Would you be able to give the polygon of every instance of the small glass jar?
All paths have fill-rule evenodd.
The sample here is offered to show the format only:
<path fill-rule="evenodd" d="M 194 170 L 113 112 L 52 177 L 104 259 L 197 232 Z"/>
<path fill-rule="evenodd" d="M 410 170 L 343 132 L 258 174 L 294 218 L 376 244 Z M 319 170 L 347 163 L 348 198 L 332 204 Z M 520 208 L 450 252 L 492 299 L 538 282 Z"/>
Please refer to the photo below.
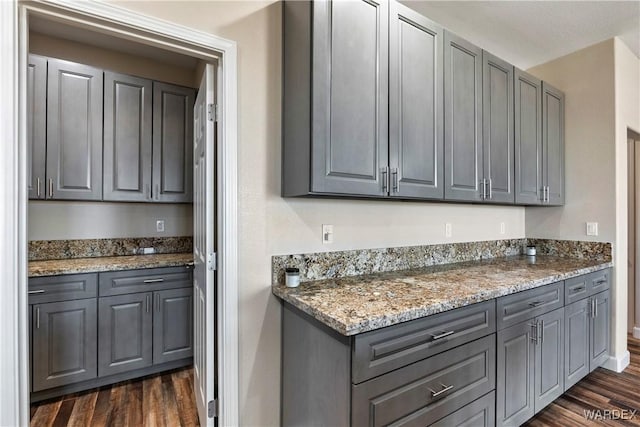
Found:
<path fill-rule="evenodd" d="M 536 247 L 534 246 L 527 246 L 526 249 L 526 255 L 529 256 L 536 256 Z"/>
<path fill-rule="evenodd" d="M 287 287 L 294 288 L 299 286 L 300 282 L 300 272 L 298 268 L 291 268 L 291 267 L 285 269 L 285 283 Z"/>

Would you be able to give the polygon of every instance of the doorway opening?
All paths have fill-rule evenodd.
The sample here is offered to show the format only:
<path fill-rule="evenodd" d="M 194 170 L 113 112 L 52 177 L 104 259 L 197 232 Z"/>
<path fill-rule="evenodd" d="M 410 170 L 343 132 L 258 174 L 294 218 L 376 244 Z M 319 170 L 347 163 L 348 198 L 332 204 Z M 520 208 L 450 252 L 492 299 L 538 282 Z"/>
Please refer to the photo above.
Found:
<path fill-rule="evenodd" d="M 206 84 L 207 102 L 219 108 L 207 108 L 211 118 L 211 111 L 220 111 L 218 126 L 211 125 L 207 141 L 208 161 L 207 190 L 194 196 L 193 219 L 196 234 L 205 227 L 205 255 L 200 258 L 206 272 L 205 283 L 200 282 L 200 288 L 209 291 L 206 307 L 194 310 L 210 315 L 203 318 L 211 322 L 206 325 L 194 325 L 194 330 L 205 329 L 208 341 L 199 349 L 206 366 L 206 382 L 217 379 L 217 388 L 206 388 L 199 410 L 201 424 L 214 425 L 216 416 L 222 425 L 237 424 L 237 297 L 235 279 L 237 274 L 236 225 L 236 48 L 234 43 L 217 37 L 130 12 L 110 5 L 78 4 L 51 5 L 50 4 L 19 4 L 18 55 L 20 59 L 20 75 L 27 75 L 28 53 L 35 53 L 81 63 L 143 78 L 161 80 L 202 90 L 201 82 Z M 20 78 L 19 145 L 27 145 L 27 120 L 25 101 L 28 91 L 24 79 Z M 17 398 L 22 424 L 29 419 L 29 394 L 23 391 Z M 26 248 L 28 237 L 26 223 L 21 225 L 16 246 Z M 18 323 L 24 325 L 20 330 L 25 331 L 30 323 L 24 306 Z M 20 364 L 15 371 L 23 385 L 28 364 Z M 26 183 L 23 178 L 17 181 L 24 185 L 22 211 L 27 211 Z M 26 273 L 22 273 L 19 285 L 24 296 L 27 292 Z M 24 169 L 29 170 L 26 156 L 18 159 Z M 26 348 L 27 336 L 20 336 L 21 348 Z M 26 271 L 26 261 L 18 267 Z M 156 63 L 159 67 L 147 66 Z"/>
<path fill-rule="evenodd" d="M 627 129 L 628 177 L 628 333 L 632 334 L 634 338 L 640 338 L 640 226 L 640 135 L 630 129 Z"/>

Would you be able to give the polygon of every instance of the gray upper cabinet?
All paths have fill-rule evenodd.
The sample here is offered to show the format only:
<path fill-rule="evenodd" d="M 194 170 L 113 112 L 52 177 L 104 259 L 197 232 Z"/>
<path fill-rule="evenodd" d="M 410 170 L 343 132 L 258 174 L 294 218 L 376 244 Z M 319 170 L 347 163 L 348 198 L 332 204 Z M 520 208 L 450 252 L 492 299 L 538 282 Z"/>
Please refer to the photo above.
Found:
<path fill-rule="evenodd" d="M 195 98 L 195 89 L 163 83 L 153 82 L 153 174 L 153 200 L 161 202 L 188 203 L 192 202 L 193 175 L 192 171 L 193 147 L 193 109 Z"/>
<path fill-rule="evenodd" d="M 450 33 L 445 30 L 444 65 L 444 107 L 445 127 L 444 136 L 445 158 L 445 200 L 480 201 L 484 191 L 482 187 L 483 171 L 482 130 L 482 49 Z"/>
<path fill-rule="evenodd" d="M 515 165 L 516 203 L 532 205 L 541 204 L 543 199 L 542 160 L 542 81 L 518 69 L 515 69 L 515 91 L 514 95 L 515 101 Z"/>
<path fill-rule="evenodd" d="M 565 201 L 564 182 L 564 94 L 545 82 L 543 82 L 542 89 L 542 117 L 543 123 L 542 142 L 543 164 L 543 176 L 546 194 L 545 201 L 547 205 L 563 205 Z"/>
<path fill-rule="evenodd" d="M 104 200 L 117 201 L 146 201 L 151 199 L 152 109 L 152 84 L 150 80 L 105 71 L 104 94 L 104 177 L 103 182 Z"/>
<path fill-rule="evenodd" d="M 46 164 L 47 184 L 47 199 L 102 200 L 102 148 L 103 126 L 103 71 L 95 68 L 63 60 L 48 59 L 47 109 L 47 160 Z"/>
<path fill-rule="evenodd" d="M 154 292 L 153 340 L 153 363 L 157 364 L 192 357 L 193 353 L 193 291 L 190 287 L 183 289 L 176 289 Z"/>
<path fill-rule="evenodd" d="M 32 391 L 36 392 L 49 388 L 61 386 L 91 379 L 97 376 L 96 360 L 97 338 L 97 332 L 96 325 L 97 319 L 96 298 L 33 305 L 32 334 Z"/>
<path fill-rule="evenodd" d="M 356 0 L 350 1 L 285 2 L 283 8 L 284 27 L 283 166 L 283 196 L 297 196 L 315 194 L 327 194 L 365 196 L 383 196 L 387 194 L 388 172 L 388 2 Z"/>
<path fill-rule="evenodd" d="M 513 89 L 514 85 L 513 66 L 483 50 L 483 114 L 483 183 L 485 187 L 483 198 L 485 202 L 504 203 L 515 203 L 514 175 L 514 126 L 513 122 L 514 104 Z"/>
<path fill-rule="evenodd" d="M 99 337 L 98 372 L 101 377 L 147 367 L 152 365 L 152 292 L 105 297 L 99 298 L 99 316 L 98 321 Z"/>
<path fill-rule="evenodd" d="M 45 199 L 46 135 L 46 96 L 47 74 L 47 59 L 37 55 L 29 55 L 28 59 L 27 78 L 27 147 L 29 160 L 27 164 L 28 194 L 29 199 Z"/>
<path fill-rule="evenodd" d="M 443 195 L 443 76 L 443 31 L 441 27 L 400 3 L 393 1 L 390 3 L 389 54 L 389 147 L 390 185 L 389 192 L 392 197 L 436 198 L 441 199 Z"/>

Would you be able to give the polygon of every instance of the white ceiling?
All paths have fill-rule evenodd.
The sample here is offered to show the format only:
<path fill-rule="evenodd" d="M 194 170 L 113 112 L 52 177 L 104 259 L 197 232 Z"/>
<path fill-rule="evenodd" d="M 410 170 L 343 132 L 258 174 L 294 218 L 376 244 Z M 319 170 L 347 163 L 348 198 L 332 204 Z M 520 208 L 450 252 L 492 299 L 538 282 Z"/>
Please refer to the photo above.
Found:
<path fill-rule="evenodd" d="M 615 36 L 619 36 L 636 55 L 640 58 L 640 1 L 431 1 L 405 0 L 403 3 L 462 37 L 523 69 L 538 65 Z"/>

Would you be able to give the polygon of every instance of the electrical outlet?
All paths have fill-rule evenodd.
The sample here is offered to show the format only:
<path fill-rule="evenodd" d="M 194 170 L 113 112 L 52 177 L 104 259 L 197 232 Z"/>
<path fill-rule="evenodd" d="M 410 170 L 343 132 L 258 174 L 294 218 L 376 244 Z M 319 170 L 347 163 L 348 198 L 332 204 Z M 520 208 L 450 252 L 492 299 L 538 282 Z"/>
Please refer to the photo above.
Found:
<path fill-rule="evenodd" d="M 506 233 L 506 226 L 504 222 L 501 222 L 500 225 L 500 234 L 503 235 Z"/>
<path fill-rule="evenodd" d="M 596 222 L 587 222 L 586 225 L 586 235 L 591 236 L 598 236 L 598 223 Z"/>
<path fill-rule="evenodd" d="M 445 237 L 452 237 L 452 224 L 450 223 L 446 223 L 445 226 Z"/>
<path fill-rule="evenodd" d="M 159 232 L 164 232 L 165 230 L 165 221 L 163 220 L 157 220 L 156 223 L 156 231 Z"/>
<path fill-rule="evenodd" d="M 334 232 L 333 229 L 333 225 L 323 224 L 322 227 L 322 240 L 323 244 L 328 244 L 333 243 Z"/>

